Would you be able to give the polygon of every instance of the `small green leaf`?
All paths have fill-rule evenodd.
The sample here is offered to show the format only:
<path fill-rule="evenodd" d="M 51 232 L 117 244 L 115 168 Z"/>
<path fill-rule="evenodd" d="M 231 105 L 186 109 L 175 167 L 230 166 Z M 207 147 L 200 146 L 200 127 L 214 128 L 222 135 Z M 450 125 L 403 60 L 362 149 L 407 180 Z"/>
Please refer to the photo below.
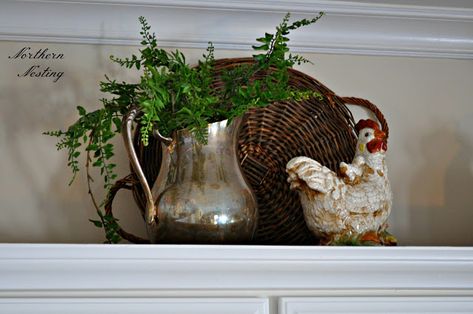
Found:
<path fill-rule="evenodd" d="M 103 227 L 103 225 L 101 221 L 97 220 L 94 220 L 90 219 L 88 220 L 96 226 L 96 227 L 101 228 Z"/>
<path fill-rule="evenodd" d="M 95 167 L 101 167 L 103 165 L 103 161 L 99 159 L 95 161 L 95 163 L 94 161 L 92 165 Z"/>
<path fill-rule="evenodd" d="M 122 120 L 120 118 L 116 117 L 114 117 L 113 120 L 113 122 L 116 128 L 115 132 L 120 132 L 121 130 L 121 126 Z"/>
<path fill-rule="evenodd" d="M 269 48 L 269 44 L 263 44 L 265 45 L 257 46 L 252 46 L 253 50 L 268 50 Z"/>
<path fill-rule="evenodd" d="M 116 234 L 113 234 L 111 237 L 111 243 L 116 244 L 120 242 L 121 242 L 122 239 L 120 235 Z"/>
<path fill-rule="evenodd" d="M 79 113 L 79 115 L 83 116 L 86 115 L 86 112 L 85 108 L 84 108 L 81 106 L 77 106 L 77 109 Z"/>

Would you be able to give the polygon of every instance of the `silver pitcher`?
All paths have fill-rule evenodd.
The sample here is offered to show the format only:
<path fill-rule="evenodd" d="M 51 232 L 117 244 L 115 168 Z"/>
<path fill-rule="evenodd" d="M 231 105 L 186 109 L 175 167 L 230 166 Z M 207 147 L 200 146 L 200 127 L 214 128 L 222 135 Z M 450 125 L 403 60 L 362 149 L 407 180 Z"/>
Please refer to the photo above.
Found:
<path fill-rule="evenodd" d="M 123 123 L 123 134 L 126 148 L 133 168 L 144 190 L 147 201 L 145 212 L 146 226 L 151 243 L 225 243 L 232 244 L 249 242 L 252 238 L 256 228 L 258 215 L 256 198 L 242 174 L 237 155 L 237 140 L 241 119 L 236 119 L 227 127 L 227 120 L 208 124 L 208 139 L 206 144 L 198 142 L 191 132 L 185 129 L 174 132 L 172 138 L 163 137 L 157 130 L 153 133 L 162 143 L 162 160 L 160 172 L 151 191 L 139 162 L 132 141 L 132 125 L 139 110 L 133 108 L 125 117 Z"/>

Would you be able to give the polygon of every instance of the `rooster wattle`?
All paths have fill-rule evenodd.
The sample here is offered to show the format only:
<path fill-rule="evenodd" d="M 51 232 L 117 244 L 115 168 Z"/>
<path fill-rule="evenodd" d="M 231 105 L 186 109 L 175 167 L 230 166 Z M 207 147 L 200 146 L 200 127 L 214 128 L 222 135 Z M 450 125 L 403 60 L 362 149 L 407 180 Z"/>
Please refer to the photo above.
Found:
<path fill-rule="evenodd" d="M 291 189 L 295 189 L 299 192 L 306 222 L 310 230 L 318 236 L 323 244 L 380 244 L 391 245 L 395 244 L 395 240 L 386 230 L 387 226 L 386 222 L 392 208 L 392 194 L 385 162 L 385 155 L 387 148 L 386 135 L 379 127 L 378 122 L 368 119 L 359 121 L 355 126 L 358 136 L 355 156 L 351 164 L 341 162 L 338 174 L 318 162 L 306 157 L 297 157 L 290 160 L 286 167 L 289 176 L 288 181 L 291 185 Z"/>

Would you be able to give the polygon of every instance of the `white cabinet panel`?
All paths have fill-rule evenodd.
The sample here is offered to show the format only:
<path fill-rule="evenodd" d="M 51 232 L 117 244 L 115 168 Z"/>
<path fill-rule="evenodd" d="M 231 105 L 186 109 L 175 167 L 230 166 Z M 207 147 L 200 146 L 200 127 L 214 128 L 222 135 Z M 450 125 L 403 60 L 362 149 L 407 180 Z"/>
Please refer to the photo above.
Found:
<path fill-rule="evenodd" d="M 138 313 L 141 314 L 269 314 L 268 300 L 264 298 L 163 298 L 151 299 L 129 298 L 124 299 L 104 298 L 84 298 L 56 299 L 52 298 L 44 299 L 18 299 L 10 298 L 12 299 L 0 299 L 0 313 L 17 314 L 25 314 L 29 313 L 40 314 L 134 314 Z"/>
<path fill-rule="evenodd" d="M 311 297 L 289 298 L 281 298 L 279 304 L 279 314 L 335 314 L 364 313 L 368 314 L 373 313 L 406 313 L 410 314 L 419 313 L 443 313 L 447 314 L 454 313 L 473 313 L 473 296 L 471 297 Z"/>

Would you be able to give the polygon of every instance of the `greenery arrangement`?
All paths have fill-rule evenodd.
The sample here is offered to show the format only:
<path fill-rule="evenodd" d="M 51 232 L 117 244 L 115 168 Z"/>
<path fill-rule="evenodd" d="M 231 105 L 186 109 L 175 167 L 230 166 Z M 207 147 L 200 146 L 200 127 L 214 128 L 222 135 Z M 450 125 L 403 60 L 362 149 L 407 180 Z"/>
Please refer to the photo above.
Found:
<path fill-rule="evenodd" d="M 273 102 L 291 99 L 301 100 L 322 95 L 306 90 L 298 90 L 288 85 L 289 76 L 288 70 L 297 64 L 310 62 L 301 56 L 289 53 L 288 43 L 290 31 L 315 23 L 324 15 L 321 11 L 317 16 L 311 19 L 302 19 L 289 24 L 289 12 L 277 27 L 274 34 L 267 33 L 262 37 L 256 39 L 259 44 L 254 46 L 253 63 L 236 67 L 221 74 L 225 84 L 222 90 L 216 91 L 211 88 L 213 78 L 214 48 L 210 42 L 202 60 L 194 67 L 186 63 L 185 56 L 178 50 L 170 52 L 159 47 L 156 35 L 150 32 L 151 27 L 143 16 L 139 18 L 142 37 L 140 55 L 123 59 L 111 56 L 111 60 L 126 68 L 142 71 L 140 81 L 135 83 L 118 82 L 107 77 L 100 84 L 101 91 L 112 95 L 112 98 L 101 98 L 102 108 L 91 112 L 80 106 L 77 107 L 79 115 L 78 120 L 64 131 L 60 130 L 44 133 L 58 138 L 57 150 L 66 150 L 68 155 L 68 164 L 73 174 L 71 184 L 80 169 L 78 160 L 85 145 L 86 163 L 90 194 L 101 220 L 91 220 L 96 226 L 105 228 L 108 242 L 116 242 L 120 240 L 115 232 L 118 227 L 116 220 L 103 214 L 90 189 L 91 176 L 88 170 L 90 166 L 98 168 L 104 180 L 104 189 L 109 190 L 117 177 L 114 169 L 116 165 L 112 160 L 114 153 L 114 146 L 110 141 L 121 129 L 122 118 L 132 107 L 137 106 L 142 112 L 139 121 L 141 139 L 144 145 L 148 144 L 149 137 L 156 126 L 163 136 L 170 136 L 174 130 L 186 128 L 193 132 L 197 139 L 202 142 L 206 141 L 205 129 L 208 123 L 227 119 L 231 120 L 242 115 L 250 108 L 263 107 Z M 261 76 L 254 77 L 259 73 L 265 73 Z"/>

